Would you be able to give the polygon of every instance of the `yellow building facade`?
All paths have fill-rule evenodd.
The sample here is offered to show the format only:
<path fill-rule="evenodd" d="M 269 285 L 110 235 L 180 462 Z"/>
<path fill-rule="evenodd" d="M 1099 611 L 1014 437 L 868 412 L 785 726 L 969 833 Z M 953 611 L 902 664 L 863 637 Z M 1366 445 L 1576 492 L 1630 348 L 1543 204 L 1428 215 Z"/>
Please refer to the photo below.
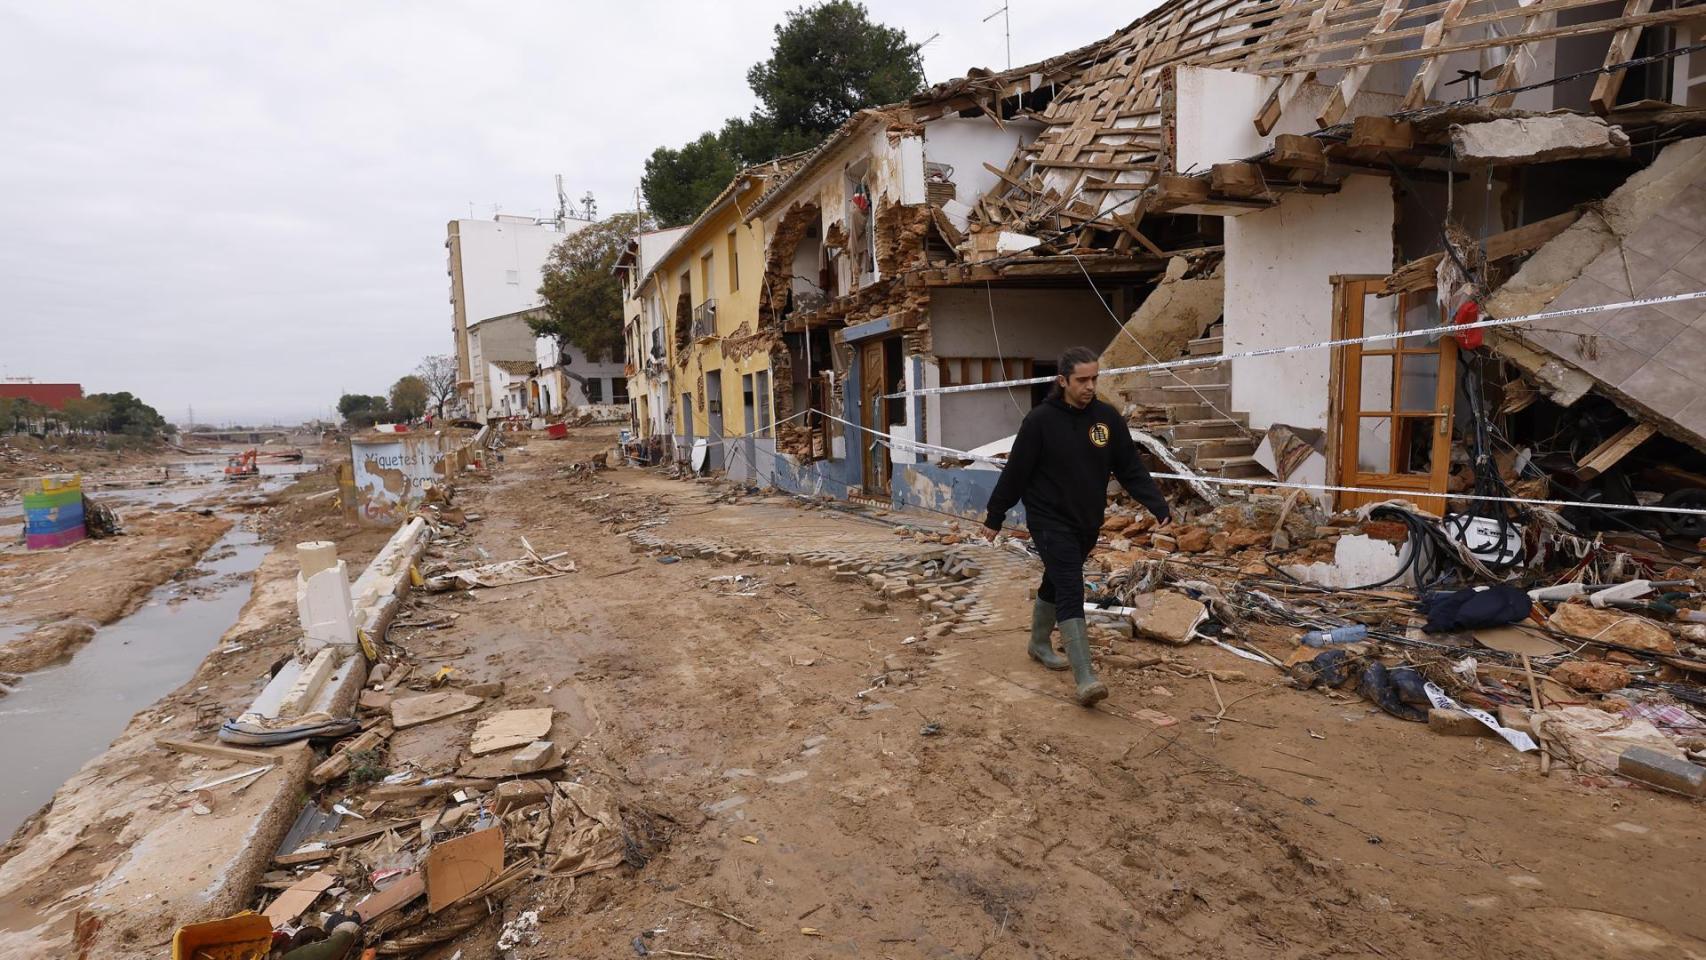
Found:
<path fill-rule="evenodd" d="M 656 287 L 666 321 L 671 410 L 678 453 L 691 460 L 696 442 L 705 441 L 704 468 L 749 475 L 757 449 L 740 439 L 772 437 L 775 424 L 773 353 L 781 347 L 778 336 L 757 331 L 765 246 L 761 223 L 747 221 L 744 213 L 774 180 L 788 172 L 783 166 L 768 164 L 742 171 L 658 261 L 644 279 Z"/>

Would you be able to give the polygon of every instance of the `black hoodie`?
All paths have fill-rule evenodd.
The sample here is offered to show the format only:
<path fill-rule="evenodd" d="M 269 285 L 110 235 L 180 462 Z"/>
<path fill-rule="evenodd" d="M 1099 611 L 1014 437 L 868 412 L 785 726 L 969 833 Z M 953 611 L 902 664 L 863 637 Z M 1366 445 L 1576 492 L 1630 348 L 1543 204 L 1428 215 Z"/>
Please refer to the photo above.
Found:
<path fill-rule="evenodd" d="M 1169 518 L 1169 505 L 1141 462 L 1127 424 L 1113 406 L 1097 398 L 1082 410 L 1071 406 L 1056 395 L 1026 415 L 987 507 L 986 528 L 999 529 L 1012 506 L 1023 499 L 1029 525 L 1068 529 L 1085 536 L 1098 532 L 1104 519 L 1109 475 L 1116 477 L 1127 492 L 1164 524 Z"/>

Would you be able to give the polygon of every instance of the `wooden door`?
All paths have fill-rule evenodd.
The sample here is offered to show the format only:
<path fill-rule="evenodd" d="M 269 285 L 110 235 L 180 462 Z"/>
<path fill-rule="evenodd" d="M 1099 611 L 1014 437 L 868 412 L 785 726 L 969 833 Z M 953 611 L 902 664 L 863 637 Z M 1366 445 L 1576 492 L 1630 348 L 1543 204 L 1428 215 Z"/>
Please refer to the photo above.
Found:
<path fill-rule="evenodd" d="M 860 423 L 867 430 L 854 440 L 864 452 L 863 461 L 863 489 L 866 496 L 886 496 L 889 492 L 889 455 L 887 447 L 874 441 L 887 432 L 887 401 L 884 397 L 884 385 L 887 381 L 884 342 L 880 340 L 870 340 L 861 345 L 860 358 Z"/>
<path fill-rule="evenodd" d="M 1339 348 L 1337 372 L 1341 398 L 1338 433 L 1338 482 L 1343 485 L 1429 495 L 1410 497 L 1423 511 L 1442 514 L 1450 462 L 1452 414 L 1456 383 L 1457 344 L 1449 335 L 1431 342 L 1423 337 L 1379 341 Z M 1443 322 L 1433 289 L 1385 297 L 1376 296 L 1380 280 L 1341 280 L 1336 338 L 1351 338 L 1438 326 Z M 1340 493 L 1337 504 L 1344 509 L 1392 498 L 1392 494 Z"/>

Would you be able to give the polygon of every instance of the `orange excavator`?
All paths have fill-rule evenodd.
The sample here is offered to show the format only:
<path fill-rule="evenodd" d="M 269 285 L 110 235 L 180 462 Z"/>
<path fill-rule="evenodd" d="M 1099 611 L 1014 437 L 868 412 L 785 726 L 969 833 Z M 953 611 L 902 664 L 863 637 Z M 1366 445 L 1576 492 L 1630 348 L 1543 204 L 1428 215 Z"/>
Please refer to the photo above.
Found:
<path fill-rule="evenodd" d="M 241 480 L 260 476 L 260 472 L 257 460 L 257 450 L 253 448 L 228 458 L 228 463 L 224 470 L 224 476 L 226 480 Z"/>

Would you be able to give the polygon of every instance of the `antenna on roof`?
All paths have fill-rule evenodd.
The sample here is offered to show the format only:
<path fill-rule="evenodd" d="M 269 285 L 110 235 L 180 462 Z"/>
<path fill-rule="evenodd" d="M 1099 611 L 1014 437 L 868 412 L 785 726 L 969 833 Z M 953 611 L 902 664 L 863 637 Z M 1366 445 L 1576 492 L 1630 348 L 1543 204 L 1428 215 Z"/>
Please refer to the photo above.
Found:
<path fill-rule="evenodd" d="M 1010 14 L 1010 0 L 1004 0 L 1002 7 L 983 18 L 983 22 L 987 23 L 999 14 L 1003 17 L 1006 48 L 1006 69 L 1012 69 L 1011 45 Z"/>
<path fill-rule="evenodd" d="M 567 208 L 567 199 L 562 174 L 556 174 L 555 181 L 558 202 L 556 219 L 560 228 L 566 220 L 568 215 Z"/>

